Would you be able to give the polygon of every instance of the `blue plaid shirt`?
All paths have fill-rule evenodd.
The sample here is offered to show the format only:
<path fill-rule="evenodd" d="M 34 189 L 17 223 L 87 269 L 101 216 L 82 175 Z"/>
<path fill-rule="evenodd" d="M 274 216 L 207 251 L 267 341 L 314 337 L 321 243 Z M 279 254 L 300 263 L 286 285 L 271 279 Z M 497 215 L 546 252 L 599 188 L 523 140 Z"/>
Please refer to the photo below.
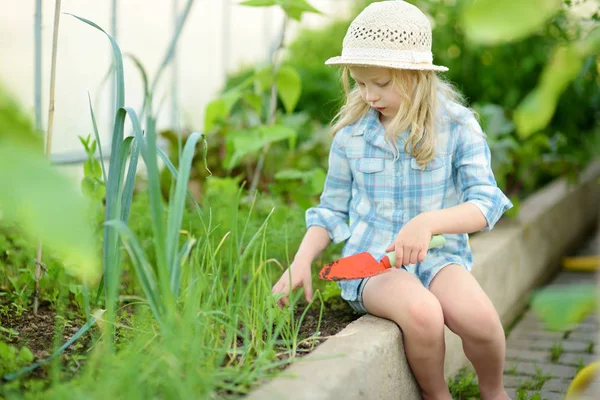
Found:
<path fill-rule="evenodd" d="M 326 229 L 335 244 L 347 240 L 343 250 L 343 257 L 366 251 L 379 260 L 405 223 L 423 212 L 451 207 L 464 202 L 471 202 L 479 208 L 487 221 L 486 230 L 490 230 L 512 204 L 497 186 L 490 164 L 490 151 L 480 126 L 471 112 L 458 104 L 452 104 L 441 118 L 436 139 L 436 157 L 424 168 L 420 167 L 413 156 L 404 152 L 402 138 L 406 136 L 406 132 L 401 134 L 398 142 L 399 158 L 395 159 L 391 146 L 384 139 L 384 128 L 379 120 L 377 111 L 372 109 L 359 121 L 340 130 L 333 139 L 329 159 L 329 170 L 319 205 L 306 211 L 307 227 L 316 225 Z M 472 257 L 467 234 L 445 234 L 446 242 L 444 246 L 429 250 L 425 261 L 416 265 L 418 270 L 431 270 L 438 266 L 454 263 L 462 265 L 470 271 L 472 264 Z M 350 301 L 357 300 L 358 279 L 341 283 L 343 298 Z"/>

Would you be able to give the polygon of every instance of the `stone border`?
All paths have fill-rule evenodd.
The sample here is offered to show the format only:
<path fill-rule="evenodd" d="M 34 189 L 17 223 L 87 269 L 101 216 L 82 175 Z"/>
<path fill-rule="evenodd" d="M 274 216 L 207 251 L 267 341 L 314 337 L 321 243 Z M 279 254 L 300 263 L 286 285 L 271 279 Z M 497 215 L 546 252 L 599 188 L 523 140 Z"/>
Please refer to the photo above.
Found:
<path fill-rule="evenodd" d="M 526 305 L 529 293 L 558 270 L 560 256 L 576 247 L 598 222 L 600 198 L 600 161 L 587 168 L 576 185 L 568 185 L 564 179 L 556 180 L 524 201 L 518 217 L 512 220 L 504 220 L 491 231 L 476 235 L 471 241 L 475 265 L 473 273 L 495 305 L 505 327 L 513 322 Z M 251 400 L 277 400 L 398 399 L 408 400 L 421 398 L 405 357 L 400 332 L 395 323 L 367 315 L 351 323 L 342 331 L 319 346 L 314 352 L 295 363 L 277 378 L 253 391 L 247 398 Z M 446 328 L 446 355 L 445 368 L 446 376 L 451 376 L 469 363 L 463 353 L 460 339 Z"/>

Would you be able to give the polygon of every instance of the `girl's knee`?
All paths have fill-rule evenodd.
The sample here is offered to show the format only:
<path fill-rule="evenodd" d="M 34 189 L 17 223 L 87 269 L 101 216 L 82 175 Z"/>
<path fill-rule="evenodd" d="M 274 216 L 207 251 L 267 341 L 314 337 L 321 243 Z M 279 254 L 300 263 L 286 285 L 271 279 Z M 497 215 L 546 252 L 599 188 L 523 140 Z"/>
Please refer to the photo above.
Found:
<path fill-rule="evenodd" d="M 408 302 L 403 323 L 399 324 L 405 334 L 412 334 L 422 340 L 427 341 L 437 339 L 443 333 L 444 327 L 444 318 L 441 306 L 437 299 L 433 298 L 415 299 Z"/>
<path fill-rule="evenodd" d="M 504 331 L 501 322 L 497 313 L 493 308 L 475 308 L 465 313 L 465 317 L 462 327 L 458 328 L 459 332 L 455 332 L 464 339 L 470 339 L 478 342 L 495 341 L 504 336 Z"/>

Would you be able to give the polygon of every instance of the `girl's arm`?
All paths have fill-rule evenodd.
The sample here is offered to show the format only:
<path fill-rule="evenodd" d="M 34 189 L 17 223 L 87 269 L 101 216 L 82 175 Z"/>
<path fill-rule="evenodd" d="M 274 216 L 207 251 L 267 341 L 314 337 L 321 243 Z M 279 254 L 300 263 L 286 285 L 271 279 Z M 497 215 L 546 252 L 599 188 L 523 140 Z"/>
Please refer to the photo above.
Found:
<path fill-rule="evenodd" d="M 302 264 L 308 263 L 309 266 L 331 242 L 330 236 L 327 230 L 322 227 L 314 225 L 308 229 L 304 237 L 294 258 L 294 263 L 298 262 Z"/>
<path fill-rule="evenodd" d="M 423 225 L 428 227 L 432 234 L 460 234 L 477 232 L 487 227 L 488 223 L 480 209 L 474 204 L 470 202 L 466 202 L 459 205 L 444 209 L 428 211 L 416 217 Z"/>

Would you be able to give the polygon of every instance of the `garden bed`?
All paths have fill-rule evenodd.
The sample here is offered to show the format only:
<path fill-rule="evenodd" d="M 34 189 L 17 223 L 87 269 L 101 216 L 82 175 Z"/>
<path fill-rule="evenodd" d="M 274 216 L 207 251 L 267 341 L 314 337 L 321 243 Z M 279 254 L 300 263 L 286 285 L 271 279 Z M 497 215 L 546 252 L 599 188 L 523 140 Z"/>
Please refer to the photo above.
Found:
<path fill-rule="evenodd" d="M 479 234 L 471 240 L 475 263 L 474 274 L 495 305 L 505 326 L 509 326 L 526 305 L 529 293 L 558 269 L 561 255 L 571 251 L 598 223 L 600 196 L 600 163 L 594 163 L 583 173 L 578 184 L 569 185 L 565 179 L 556 180 L 525 200 L 516 219 L 501 222 L 493 231 Z M 399 329 L 392 322 L 367 315 L 352 323 L 309 355 L 296 363 L 278 378 L 261 386 L 249 395 L 248 399 L 353 399 L 388 398 L 419 399 L 420 395 L 405 358 Z M 446 376 L 452 376 L 468 363 L 462 351 L 460 339 L 446 329 Z"/>

